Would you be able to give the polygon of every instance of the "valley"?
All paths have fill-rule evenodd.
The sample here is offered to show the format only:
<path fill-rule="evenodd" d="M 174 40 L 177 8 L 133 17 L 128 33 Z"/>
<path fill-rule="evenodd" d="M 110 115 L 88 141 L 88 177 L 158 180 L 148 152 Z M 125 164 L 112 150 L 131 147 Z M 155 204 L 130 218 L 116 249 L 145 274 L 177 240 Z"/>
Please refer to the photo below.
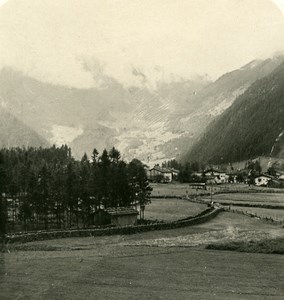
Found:
<path fill-rule="evenodd" d="M 0 96 L 2 100 L 2 114 L 9 113 L 27 126 L 50 145 L 54 144 L 58 146 L 65 144 L 71 146 L 75 157 L 80 158 L 85 152 L 90 155 L 94 147 L 101 151 L 105 148 L 116 147 L 124 154 L 125 159 L 130 160 L 135 157 L 146 163 L 159 163 L 174 158 L 181 159 L 198 140 L 208 125 L 230 107 L 238 96 L 245 92 L 252 83 L 272 72 L 282 62 L 283 57 L 279 56 L 273 59 L 256 61 L 230 73 L 225 74 L 213 83 L 209 79 L 200 77 L 190 80 L 181 80 L 170 83 L 159 82 L 154 90 L 146 86 L 126 88 L 114 79 L 110 77 L 101 88 L 80 89 L 54 85 L 36 80 L 11 69 L 3 69 L 0 73 Z M 20 138 L 18 144 L 16 134 L 14 145 L 22 146 Z M 4 139 L 1 144 L 6 147 L 11 145 Z M 25 145 L 36 146 L 36 143 L 31 142 Z"/>

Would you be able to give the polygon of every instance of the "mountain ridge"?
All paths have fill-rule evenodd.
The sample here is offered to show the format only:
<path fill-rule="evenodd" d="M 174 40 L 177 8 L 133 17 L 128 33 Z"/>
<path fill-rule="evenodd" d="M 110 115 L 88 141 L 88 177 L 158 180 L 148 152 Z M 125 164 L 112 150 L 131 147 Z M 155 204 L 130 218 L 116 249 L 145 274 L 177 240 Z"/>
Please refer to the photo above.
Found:
<path fill-rule="evenodd" d="M 71 88 L 42 82 L 10 69 L 0 71 L 0 99 L 2 107 L 20 121 L 33 130 L 50 144 L 58 144 L 65 143 L 72 147 L 74 155 L 78 158 L 85 152 L 90 155 L 95 147 L 100 151 L 104 148 L 116 147 L 124 154 L 126 159 L 131 159 L 135 157 L 145 162 L 152 161 L 158 162 L 173 158 L 178 158 L 195 143 L 208 125 L 234 102 L 238 95 L 242 94 L 253 82 L 269 73 L 279 65 L 283 57 L 279 57 L 273 60 L 255 61 L 237 70 L 225 74 L 213 83 L 201 77 L 194 81 L 181 79 L 169 83 L 165 82 L 159 82 L 154 90 L 144 87 L 130 87 L 126 88 L 112 78 L 103 78 L 105 83 L 101 89 L 96 88 L 86 89 Z"/>
<path fill-rule="evenodd" d="M 263 78 L 258 80 L 249 87 L 245 93 L 238 97 L 230 108 L 229 108 L 212 123 L 205 133 L 189 152 L 185 155 L 184 160 L 199 160 L 212 163 L 225 163 L 244 160 L 264 155 L 270 155 L 283 157 L 284 139 L 283 140 L 284 124 L 284 62 L 270 74 Z"/>

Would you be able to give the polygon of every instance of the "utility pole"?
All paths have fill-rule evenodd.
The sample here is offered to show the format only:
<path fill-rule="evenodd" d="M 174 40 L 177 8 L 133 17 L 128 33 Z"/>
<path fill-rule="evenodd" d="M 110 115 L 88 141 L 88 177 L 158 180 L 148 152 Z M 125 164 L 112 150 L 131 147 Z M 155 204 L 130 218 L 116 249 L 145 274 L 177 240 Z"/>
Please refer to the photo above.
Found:
<path fill-rule="evenodd" d="M 213 200 L 213 185 L 214 173 L 212 170 L 211 175 L 211 181 L 210 196 L 210 201 L 212 202 L 210 202 L 212 206 Z"/>

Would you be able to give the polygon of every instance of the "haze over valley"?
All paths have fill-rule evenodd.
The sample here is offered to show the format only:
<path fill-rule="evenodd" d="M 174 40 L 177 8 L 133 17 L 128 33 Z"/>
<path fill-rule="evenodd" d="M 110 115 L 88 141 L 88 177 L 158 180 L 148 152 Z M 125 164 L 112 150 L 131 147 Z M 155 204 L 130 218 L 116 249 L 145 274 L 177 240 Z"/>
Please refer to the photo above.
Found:
<path fill-rule="evenodd" d="M 220 1 L 217 6 L 205 1 L 182 1 L 178 7 L 173 1 L 166 1 L 164 6 L 158 1 L 150 6 L 133 1 L 124 7 L 115 4 L 86 1 L 84 6 L 78 6 L 76 1 L 68 1 L 68 10 L 63 1 L 59 3 L 52 1 L 23 1 L 18 5 L 10 0 L 0 9 L 1 23 L 1 43 L 6 46 L 0 57 L 0 115 L 1 147 L 26 146 L 69 145 L 75 157 L 80 158 L 85 152 L 90 156 L 95 146 L 99 151 L 114 146 L 120 150 L 126 160 L 136 158 L 152 164 L 175 158 L 184 159 L 213 121 L 217 119 L 256 81 L 270 74 L 282 63 L 284 24 L 282 11 L 271 1 Z M 216 27 L 207 27 L 205 20 L 215 21 Z M 173 9 L 180 20 L 169 18 Z M 87 12 L 94 4 L 98 11 Z M 235 28 L 235 23 L 241 19 L 242 26 Z M 247 13 L 248 9 L 258 12 L 252 15 Z M 48 19 L 46 11 L 54 11 Z M 231 19 L 225 16 L 231 11 Z M 76 14 L 77 24 L 72 21 Z M 117 13 L 112 10 L 119 6 Z M 14 133 L 8 136 L 7 131 Z"/>

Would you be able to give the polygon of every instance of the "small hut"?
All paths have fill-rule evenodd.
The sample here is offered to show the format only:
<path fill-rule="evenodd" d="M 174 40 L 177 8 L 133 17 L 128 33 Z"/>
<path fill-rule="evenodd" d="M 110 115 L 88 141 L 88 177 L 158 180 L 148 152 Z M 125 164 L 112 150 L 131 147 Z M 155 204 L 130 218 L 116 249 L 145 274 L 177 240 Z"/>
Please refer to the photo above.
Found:
<path fill-rule="evenodd" d="M 118 207 L 116 208 L 112 208 L 100 209 L 95 212 L 91 215 L 91 223 L 94 225 L 114 225 L 118 226 L 133 225 L 137 224 L 137 215 L 139 214 L 137 210 L 130 207 Z"/>

